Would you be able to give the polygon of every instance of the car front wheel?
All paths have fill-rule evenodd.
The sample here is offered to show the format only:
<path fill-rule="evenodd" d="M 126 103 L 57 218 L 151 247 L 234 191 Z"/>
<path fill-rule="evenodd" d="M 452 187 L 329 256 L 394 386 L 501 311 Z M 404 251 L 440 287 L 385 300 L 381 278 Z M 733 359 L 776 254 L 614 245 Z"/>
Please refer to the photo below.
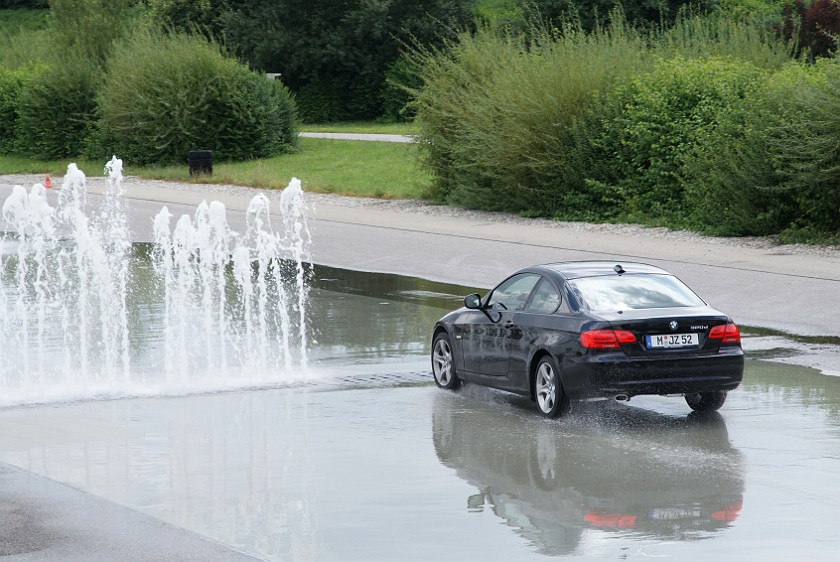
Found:
<path fill-rule="evenodd" d="M 433 374 L 437 385 L 442 388 L 452 390 L 458 388 L 460 381 L 456 373 L 451 343 L 447 332 L 440 332 L 435 337 L 433 341 L 431 358 Z"/>
<path fill-rule="evenodd" d="M 708 412 L 717 411 L 725 403 L 727 395 L 727 391 L 722 390 L 710 392 L 689 394 L 685 394 L 685 399 L 689 407 L 693 410 L 699 412 Z"/>
<path fill-rule="evenodd" d="M 549 356 L 542 357 L 537 366 L 534 387 L 535 398 L 540 411 L 545 417 L 554 418 L 568 411 L 569 401 L 564 392 L 559 376 L 559 370 L 554 359 Z"/>

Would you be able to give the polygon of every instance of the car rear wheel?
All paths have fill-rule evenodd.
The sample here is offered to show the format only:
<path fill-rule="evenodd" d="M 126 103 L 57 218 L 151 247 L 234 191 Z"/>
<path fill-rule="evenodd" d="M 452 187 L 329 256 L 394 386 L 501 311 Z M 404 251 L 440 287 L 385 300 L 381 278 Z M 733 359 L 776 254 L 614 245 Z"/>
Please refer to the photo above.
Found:
<path fill-rule="evenodd" d="M 446 389 L 456 389 L 460 384 L 460 380 L 456 373 L 451 343 L 447 332 L 439 332 L 435 337 L 433 341 L 431 358 L 432 362 L 432 368 L 436 384 L 440 387 Z"/>
<path fill-rule="evenodd" d="M 698 412 L 708 412 L 717 411 L 725 403 L 727 395 L 727 391 L 721 390 L 711 392 L 688 394 L 685 395 L 685 400 L 691 409 Z"/>
<path fill-rule="evenodd" d="M 545 356 L 538 362 L 534 384 L 534 392 L 537 405 L 541 413 L 546 417 L 554 418 L 568 411 L 569 401 L 563 390 L 559 375 L 559 370 L 554 359 L 550 356 Z"/>

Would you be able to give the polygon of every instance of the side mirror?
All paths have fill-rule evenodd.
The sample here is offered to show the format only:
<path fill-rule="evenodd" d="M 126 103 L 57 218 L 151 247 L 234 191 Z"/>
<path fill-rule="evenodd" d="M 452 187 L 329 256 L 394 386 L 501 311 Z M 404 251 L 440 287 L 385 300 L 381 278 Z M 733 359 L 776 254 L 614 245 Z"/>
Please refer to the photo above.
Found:
<path fill-rule="evenodd" d="M 481 298 L 479 294 L 470 294 L 464 298 L 464 306 L 469 309 L 479 309 L 481 306 Z"/>

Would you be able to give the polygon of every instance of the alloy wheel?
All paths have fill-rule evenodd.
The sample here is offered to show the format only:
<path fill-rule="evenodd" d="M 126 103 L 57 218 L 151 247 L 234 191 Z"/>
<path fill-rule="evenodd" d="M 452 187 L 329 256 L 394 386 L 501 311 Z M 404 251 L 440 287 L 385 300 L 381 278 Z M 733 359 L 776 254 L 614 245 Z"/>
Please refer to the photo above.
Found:
<path fill-rule="evenodd" d="M 434 375 L 439 385 L 445 387 L 450 383 L 452 375 L 452 353 L 448 342 L 443 338 L 439 338 L 435 344 L 433 354 L 433 367 Z"/>
<path fill-rule="evenodd" d="M 556 388 L 557 381 L 555 373 L 548 361 L 543 361 L 538 368 L 535 385 L 535 392 L 538 405 L 541 411 L 546 414 L 553 410 L 557 397 Z"/>

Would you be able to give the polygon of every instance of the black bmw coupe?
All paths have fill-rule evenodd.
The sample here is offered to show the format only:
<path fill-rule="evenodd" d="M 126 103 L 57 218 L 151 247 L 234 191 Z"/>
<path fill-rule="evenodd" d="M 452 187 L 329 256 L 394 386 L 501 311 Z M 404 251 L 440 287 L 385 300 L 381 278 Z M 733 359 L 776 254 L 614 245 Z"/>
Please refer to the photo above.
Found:
<path fill-rule="evenodd" d="M 696 411 L 715 411 L 724 404 L 728 391 L 738 387 L 743 377 L 744 359 L 738 327 L 728 315 L 710 307 L 681 281 L 663 269 L 645 264 L 586 261 L 547 264 L 525 268 L 513 274 L 482 298 L 478 293 L 466 296 L 463 307 L 446 315 L 435 324 L 432 339 L 432 369 L 437 386 L 454 390 L 463 380 L 532 397 L 543 416 L 555 417 L 567 411 L 571 400 L 606 398 L 626 400 L 641 394 L 684 396 L 689 407 Z"/>

